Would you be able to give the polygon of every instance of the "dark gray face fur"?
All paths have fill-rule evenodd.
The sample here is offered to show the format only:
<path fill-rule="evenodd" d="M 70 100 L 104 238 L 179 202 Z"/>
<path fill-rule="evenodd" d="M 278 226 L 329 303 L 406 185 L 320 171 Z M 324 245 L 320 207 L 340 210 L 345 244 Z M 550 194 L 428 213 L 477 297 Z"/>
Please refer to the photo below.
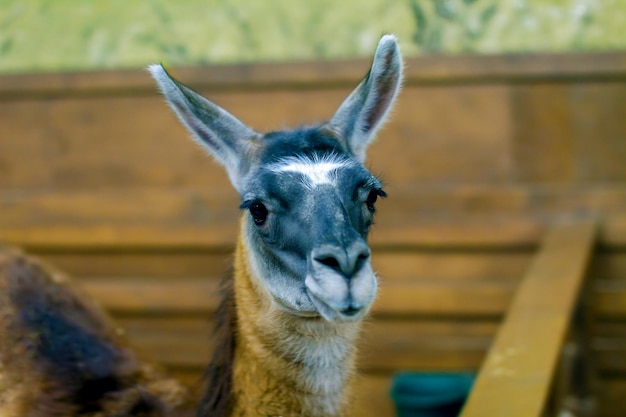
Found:
<path fill-rule="evenodd" d="M 381 183 L 364 166 L 365 150 L 384 120 L 398 92 L 402 76 L 401 57 L 394 37 L 387 35 L 380 40 L 371 69 L 366 77 L 340 107 L 330 121 L 315 127 L 276 132 L 260 135 L 220 108 L 171 78 L 160 65 L 149 67 L 172 108 L 198 141 L 225 166 L 234 185 L 241 195 L 243 209 L 248 210 L 245 234 L 250 263 L 256 278 L 270 295 L 277 308 L 297 316 L 312 317 L 321 316 L 330 321 L 348 321 L 360 318 L 367 312 L 375 296 L 377 285 L 370 261 L 370 251 L 366 241 L 373 217 L 376 198 L 384 195 Z"/>
<path fill-rule="evenodd" d="M 255 248 L 251 255 L 251 262 L 259 277 L 272 277 L 264 282 L 279 307 L 295 315 L 308 316 L 321 315 L 330 320 L 340 320 L 359 316 L 365 312 L 373 300 L 376 292 L 376 280 L 370 265 L 370 253 L 366 240 L 374 216 L 374 204 L 377 197 L 384 194 L 380 181 L 364 168 L 363 164 L 348 153 L 332 135 L 316 127 L 267 135 L 262 138 L 260 163 L 247 177 L 242 186 L 242 207 L 250 211 L 246 232 L 250 247 Z"/>

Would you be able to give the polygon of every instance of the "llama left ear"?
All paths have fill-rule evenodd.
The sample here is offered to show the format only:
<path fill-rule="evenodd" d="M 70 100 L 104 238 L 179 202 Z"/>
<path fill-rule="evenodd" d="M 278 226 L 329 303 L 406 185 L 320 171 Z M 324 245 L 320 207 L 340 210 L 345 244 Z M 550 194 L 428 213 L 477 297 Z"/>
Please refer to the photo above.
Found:
<path fill-rule="evenodd" d="M 234 187 L 240 191 L 242 177 L 244 177 L 256 140 L 261 136 L 225 110 L 190 89 L 170 76 L 162 65 L 154 64 L 148 68 L 168 103 L 184 126 L 192 133 L 192 137 L 220 162 L 225 167 Z"/>
<path fill-rule="evenodd" d="M 338 133 L 357 158 L 364 162 L 367 147 L 374 139 L 377 131 L 384 123 L 400 89 L 402 78 L 402 59 L 395 35 L 385 35 L 380 39 L 370 70 L 364 79 L 341 105 L 328 124 L 331 129 Z"/>

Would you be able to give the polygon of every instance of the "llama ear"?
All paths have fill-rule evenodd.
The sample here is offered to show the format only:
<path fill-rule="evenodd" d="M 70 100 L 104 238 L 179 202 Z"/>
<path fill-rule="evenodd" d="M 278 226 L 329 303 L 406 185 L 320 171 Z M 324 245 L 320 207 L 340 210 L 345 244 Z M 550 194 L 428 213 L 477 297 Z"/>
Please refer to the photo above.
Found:
<path fill-rule="evenodd" d="M 385 35 L 380 40 L 376 50 L 371 69 L 363 80 L 342 104 L 329 122 L 329 126 L 340 135 L 352 152 L 363 162 L 367 147 L 373 140 L 378 129 L 383 125 L 400 89 L 402 78 L 402 58 L 394 35 Z"/>
<path fill-rule="evenodd" d="M 168 103 L 184 126 L 192 133 L 192 137 L 222 164 L 225 166 L 231 181 L 236 189 L 240 190 L 240 184 L 247 162 L 246 158 L 251 156 L 254 139 L 261 137 L 259 135 L 225 110 L 196 93 L 170 76 L 162 65 L 154 64 L 147 68 L 157 83 Z"/>

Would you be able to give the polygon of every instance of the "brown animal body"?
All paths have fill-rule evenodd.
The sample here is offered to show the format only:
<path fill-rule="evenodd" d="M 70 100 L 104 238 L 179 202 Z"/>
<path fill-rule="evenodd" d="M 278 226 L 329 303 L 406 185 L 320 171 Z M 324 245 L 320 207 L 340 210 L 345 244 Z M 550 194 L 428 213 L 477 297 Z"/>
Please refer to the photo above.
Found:
<path fill-rule="evenodd" d="M 154 366 L 137 359 L 119 330 L 100 309 L 74 287 L 65 276 L 55 273 L 35 260 L 15 251 L 0 249 L 0 417 L 59 417 L 90 416 L 94 417 L 157 416 L 171 415 L 187 401 L 187 393 L 179 383 L 166 377 Z"/>

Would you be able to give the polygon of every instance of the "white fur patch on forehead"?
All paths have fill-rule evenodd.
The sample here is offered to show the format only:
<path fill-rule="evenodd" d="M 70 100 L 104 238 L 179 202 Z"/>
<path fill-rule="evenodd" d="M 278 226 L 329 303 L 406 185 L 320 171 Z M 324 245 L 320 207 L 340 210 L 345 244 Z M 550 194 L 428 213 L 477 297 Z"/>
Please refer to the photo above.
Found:
<path fill-rule="evenodd" d="M 341 158 L 336 155 L 327 155 L 329 156 L 308 158 L 302 157 L 294 157 L 286 158 L 276 163 L 269 167 L 270 170 L 276 173 L 291 172 L 303 175 L 303 183 L 309 188 L 313 188 L 325 184 L 333 185 L 335 183 L 336 173 L 340 169 L 354 166 L 356 162 L 343 158 Z"/>

